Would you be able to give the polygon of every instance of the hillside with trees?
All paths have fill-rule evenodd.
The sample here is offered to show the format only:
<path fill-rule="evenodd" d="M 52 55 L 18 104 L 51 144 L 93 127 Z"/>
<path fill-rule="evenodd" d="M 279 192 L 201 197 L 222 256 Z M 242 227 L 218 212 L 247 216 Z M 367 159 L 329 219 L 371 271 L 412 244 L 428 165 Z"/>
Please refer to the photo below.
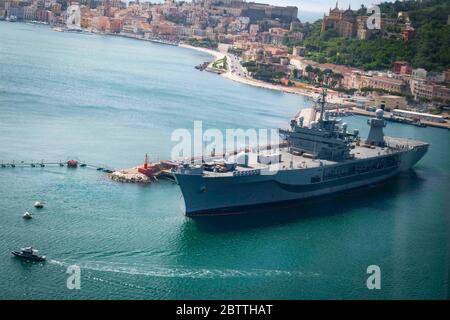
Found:
<path fill-rule="evenodd" d="M 448 22 L 450 11 L 450 0 L 428 0 L 416 1 L 411 0 L 407 1 L 398 1 L 391 3 L 382 3 L 380 6 L 383 17 L 396 18 L 399 12 L 408 12 L 412 25 L 416 30 L 416 36 L 408 42 L 394 37 L 376 36 L 368 40 L 351 39 L 338 37 L 334 30 L 321 31 L 321 20 L 311 24 L 306 22 L 299 30 L 305 33 L 304 45 L 308 51 L 306 57 L 321 63 L 326 62 L 356 67 L 368 70 L 378 70 L 389 69 L 395 61 L 404 60 L 410 62 L 414 68 L 420 67 L 432 71 L 440 71 L 450 68 L 450 26 Z M 363 7 L 358 10 L 358 14 L 367 14 L 367 9 Z"/>

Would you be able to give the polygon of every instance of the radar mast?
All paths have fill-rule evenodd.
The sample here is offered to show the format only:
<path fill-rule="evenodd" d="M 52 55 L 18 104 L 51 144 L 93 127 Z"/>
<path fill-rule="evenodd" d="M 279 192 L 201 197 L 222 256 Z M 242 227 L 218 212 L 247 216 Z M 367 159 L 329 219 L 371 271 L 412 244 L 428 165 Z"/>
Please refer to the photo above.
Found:
<path fill-rule="evenodd" d="M 323 128 L 323 119 L 325 110 L 325 106 L 327 93 L 326 89 L 322 89 L 322 90 L 318 99 L 318 101 L 320 105 L 320 116 L 319 120 L 320 128 Z"/>

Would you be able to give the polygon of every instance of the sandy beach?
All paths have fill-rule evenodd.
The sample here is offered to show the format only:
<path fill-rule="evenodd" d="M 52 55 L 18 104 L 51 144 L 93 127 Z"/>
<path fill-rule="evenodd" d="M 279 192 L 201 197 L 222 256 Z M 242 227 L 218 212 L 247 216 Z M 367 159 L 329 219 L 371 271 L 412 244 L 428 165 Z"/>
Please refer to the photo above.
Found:
<path fill-rule="evenodd" d="M 272 84 L 249 77 L 240 76 L 232 71 L 229 64 L 227 72 L 223 73 L 220 75 L 226 78 L 240 83 L 262 88 L 272 90 L 281 91 L 286 93 L 302 95 L 307 97 L 311 99 L 316 99 L 319 93 L 314 93 L 318 90 L 314 86 L 305 84 L 305 88 L 290 87 L 279 85 Z M 228 61 L 232 61 L 228 54 L 218 51 L 206 48 L 196 47 L 186 44 L 179 44 L 180 47 L 186 48 L 194 50 L 208 54 L 214 57 L 215 60 L 223 59 L 226 55 Z M 337 96 L 337 93 L 329 89 L 327 99 L 329 103 L 343 104 L 343 99 Z"/>
<path fill-rule="evenodd" d="M 180 43 L 179 46 L 179 47 L 186 48 L 194 50 L 208 54 L 212 55 L 215 59 L 216 60 L 221 59 L 226 55 L 218 51 L 205 48 L 192 46 L 184 43 Z"/>
<path fill-rule="evenodd" d="M 262 88 L 271 90 L 275 90 L 293 94 L 301 95 L 315 101 L 318 97 L 318 89 L 311 85 L 305 84 L 305 88 L 283 86 L 271 84 L 266 82 L 254 79 L 249 76 L 241 76 L 235 72 L 232 72 L 232 69 L 229 63 L 227 71 L 219 75 L 226 78 L 240 83 Z M 351 107 L 349 110 L 353 111 L 353 113 L 364 116 L 371 117 L 376 113 L 357 108 L 353 105 L 345 102 L 343 97 L 339 97 L 339 93 L 336 91 L 328 89 L 327 100 L 328 104 L 333 104 L 340 108 L 347 106 Z M 227 53 L 209 49 L 196 47 L 185 44 L 181 44 L 178 46 L 199 51 L 210 55 L 214 57 L 214 61 L 221 59 L 226 56 L 228 61 L 232 62 L 237 60 L 236 59 L 232 60 Z M 422 120 L 423 123 L 429 126 L 447 129 L 450 129 L 450 122 L 440 123 Z M 313 115 L 309 113 L 301 114 L 306 119 L 306 123 L 312 121 Z M 386 112 L 385 117 L 391 116 L 389 112 Z M 300 116 L 299 113 L 296 117 Z"/>

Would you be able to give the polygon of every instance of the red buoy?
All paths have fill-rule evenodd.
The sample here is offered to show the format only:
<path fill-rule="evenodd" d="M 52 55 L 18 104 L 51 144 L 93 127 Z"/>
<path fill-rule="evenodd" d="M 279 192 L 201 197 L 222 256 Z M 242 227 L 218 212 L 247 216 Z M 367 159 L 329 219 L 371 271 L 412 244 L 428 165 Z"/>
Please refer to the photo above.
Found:
<path fill-rule="evenodd" d="M 67 166 L 72 168 L 76 168 L 78 165 L 78 161 L 76 160 L 68 160 L 67 162 Z"/>

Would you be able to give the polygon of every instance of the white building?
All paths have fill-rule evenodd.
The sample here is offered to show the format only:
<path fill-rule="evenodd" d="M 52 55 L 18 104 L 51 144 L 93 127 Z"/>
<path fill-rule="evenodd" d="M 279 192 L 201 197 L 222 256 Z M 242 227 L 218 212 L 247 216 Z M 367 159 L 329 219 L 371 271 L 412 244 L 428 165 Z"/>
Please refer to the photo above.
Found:
<path fill-rule="evenodd" d="M 34 20 L 36 19 L 36 15 L 37 7 L 35 5 L 32 5 L 24 7 L 24 20 Z"/>
<path fill-rule="evenodd" d="M 412 71 L 411 78 L 416 79 L 421 79 L 425 80 L 427 77 L 427 71 L 425 69 L 419 68 L 417 69 L 413 69 Z"/>
<path fill-rule="evenodd" d="M 424 113 L 416 112 L 405 110 L 396 109 L 394 110 L 393 111 L 393 115 L 413 119 L 418 119 L 427 121 L 436 122 L 442 123 L 447 121 L 441 116 Z"/>

